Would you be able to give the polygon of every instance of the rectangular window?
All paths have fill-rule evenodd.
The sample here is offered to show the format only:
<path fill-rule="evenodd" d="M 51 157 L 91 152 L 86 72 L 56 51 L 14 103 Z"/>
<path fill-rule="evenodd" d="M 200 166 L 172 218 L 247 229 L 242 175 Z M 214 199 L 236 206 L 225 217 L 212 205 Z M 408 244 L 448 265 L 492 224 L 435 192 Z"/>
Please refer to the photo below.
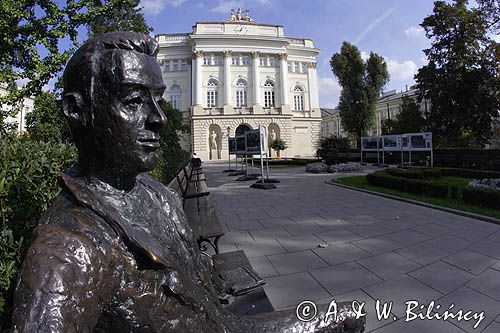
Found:
<path fill-rule="evenodd" d="M 275 105 L 275 98 L 274 91 L 265 91 L 264 94 L 264 106 L 267 108 L 276 106 Z"/>
<path fill-rule="evenodd" d="M 232 65 L 239 65 L 239 57 L 237 56 L 233 56 L 232 59 Z"/>
<path fill-rule="evenodd" d="M 304 107 L 303 106 L 303 99 L 301 95 L 295 95 L 294 98 L 294 109 L 298 111 L 303 111 Z"/>
<path fill-rule="evenodd" d="M 186 71 L 188 68 L 187 61 L 186 59 L 182 59 L 181 62 L 181 69 L 182 71 Z"/>
<path fill-rule="evenodd" d="M 172 107 L 178 110 L 180 109 L 180 95 L 171 95 L 170 98 L 170 103 Z"/>
<path fill-rule="evenodd" d="M 216 107 L 217 105 L 217 91 L 207 91 L 207 107 Z"/>
<path fill-rule="evenodd" d="M 275 67 L 277 66 L 277 62 L 275 57 L 273 56 L 274 57 L 269 57 L 269 64 L 271 67 Z"/>
<path fill-rule="evenodd" d="M 165 71 L 167 72 L 171 71 L 171 60 L 165 60 L 164 65 L 165 63 Z"/>
<path fill-rule="evenodd" d="M 294 72 L 297 72 L 295 73 L 299 72 L 299 63 L 298 62 L 294 62 Z"/>
<path fill-rule="evenodd" d="M 245 65 L 249 65 L 250 63 L 250 57 L 248 56 L 242 56 L 242 64 Z"/>
<path fill-rule="evenodd" d="M 214 56 L 214 65 L 222 65 L 222 57 L 220 56 Z"/>
<path fill-rule="evenodd" d="M 259 65 L 262 67 L 266 66 L 266 58 L 264 57 L 260 57 L 259 60 Z"/>
<path fill-rule="evenodd" d="M 203 65 L 210 65 L 210 57 L 208 56 L 204 57 L 203 58 Z"/>
<path fill-rule="evenodd" d="M 178 71 L 179 69 L 179 61 L 177 60 L 173 60 L 172 63 L 172 71 Z"/>
<path fill-rule="evenodd" d="M 288 63 L 288 72 L 291 72 L 292 70 L 292 68 L 291 63 Z"/>
<path fill-rule="evenodd" d="M 242 90 L 240 91 L 236 91 L 236 107 L 243 107 L 247 106 L 247 96 L 246 91 Z"/>

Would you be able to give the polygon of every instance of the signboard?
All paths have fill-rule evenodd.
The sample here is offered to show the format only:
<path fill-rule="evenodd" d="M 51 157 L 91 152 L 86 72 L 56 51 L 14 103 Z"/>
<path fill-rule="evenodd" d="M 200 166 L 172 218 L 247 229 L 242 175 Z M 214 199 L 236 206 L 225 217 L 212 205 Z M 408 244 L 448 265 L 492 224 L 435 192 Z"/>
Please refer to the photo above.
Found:
<path fill-rule="evenodd" d="M 361 142 L 362 150 L 367 151 L 377 151 L 382 148 L 382 146 L 381 137 L 375 136 L 371 136 L 373 137 L 363 137 L 361 138 Z"/>
<path fill-rule="evenodd" d="M 387 136 L 383 136 L 383 150 L 388 151 L 400 151 L 401 149 L 402 140 L 401 139 L 401 135 L 385 135 Z"/>
<path fill-rule="evenodd" d="M 235 136 L 236 144 L 236 149 L 235 154 L 241 155 L 246 153 L 246 144 L 245 135 Z"/>
<path fill-rule="evenodd" d="M 410 142 L 410 146 L 412 151 L 428 151 L 432 149 L 432 134 L 430 133 L 411 133 L 410 135 L 409 133 Z"/>
<path fill-rule="evenodd" d="M 236 138 L 228 138 L 228 140 L 229 154 L 232 155 L 236 154 Z"/>
<path fill-rule="evenodd" d="M 268 142 L 268 136 L 266 128 L 267 127 L 259 126 L 260 134 L 260 140 L 261 148 L 260 146 L 261 154 L 266 154 L 269 145 Z"/>
<path fill-rule="evenodd" d="M 260 138 L 260 129 L 255 129 L 257 130 L 253 130 L 245 132 L 246 147 L 246 151 L 247 155 L 261 154 L 260 153 L 261 149 Z"/>

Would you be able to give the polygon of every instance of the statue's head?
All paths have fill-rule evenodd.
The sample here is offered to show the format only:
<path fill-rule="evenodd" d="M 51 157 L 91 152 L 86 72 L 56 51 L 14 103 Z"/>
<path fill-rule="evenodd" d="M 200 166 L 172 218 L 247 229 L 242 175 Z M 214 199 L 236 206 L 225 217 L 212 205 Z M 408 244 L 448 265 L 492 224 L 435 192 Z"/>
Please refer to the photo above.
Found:
<path fill-rule="evenodd" d="M 160 107 L 165 87 L 157 60 L 158 44 L 155 39 L 145 34 L 130 32 L 112 32 L 91 38 L 80 47 L 68 62 L 64 74 L 63 110 L 69 121 L 75 143 L 79 151 L 79 164 L 83 164 L 84 169 L 101 172 L 103 168 L 118 176 L 122 174 L 133 175 L 154 169 L 159 159 L 155 152 L 159 147 L 159 131 L 167 119 Z"/>

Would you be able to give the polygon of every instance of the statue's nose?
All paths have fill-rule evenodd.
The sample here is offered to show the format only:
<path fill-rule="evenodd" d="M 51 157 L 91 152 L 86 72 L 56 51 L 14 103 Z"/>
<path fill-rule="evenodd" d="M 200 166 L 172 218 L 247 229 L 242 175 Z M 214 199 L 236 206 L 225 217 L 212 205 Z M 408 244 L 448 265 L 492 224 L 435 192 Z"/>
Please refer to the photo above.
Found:
<path fill-rule="evenodd" d="M 155 98 L 152 98 L 152 108 L 150 113 L 148 117 L 148 121 L 150 124 L 154 124 L 160 127 L 162 127 L 166 124 L 167 120 L 167 118 L 160 105 L 161 102 L 156 100 Z"/>

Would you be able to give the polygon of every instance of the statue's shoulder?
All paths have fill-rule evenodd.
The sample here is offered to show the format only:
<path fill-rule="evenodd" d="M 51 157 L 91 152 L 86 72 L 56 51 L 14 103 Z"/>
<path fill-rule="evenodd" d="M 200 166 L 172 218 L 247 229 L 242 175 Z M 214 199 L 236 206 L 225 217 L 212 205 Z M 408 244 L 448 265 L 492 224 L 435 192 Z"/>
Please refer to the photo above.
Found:
<path fill-rule="evenodd" d="M 137 177 L 139 181 L 146 185 L 160 195 L 170 203 L 175 205 L 182 208 L 182 200 L 176 192 L 167 186 L 157 180 L 146 174 L 142 174 Z"/>

